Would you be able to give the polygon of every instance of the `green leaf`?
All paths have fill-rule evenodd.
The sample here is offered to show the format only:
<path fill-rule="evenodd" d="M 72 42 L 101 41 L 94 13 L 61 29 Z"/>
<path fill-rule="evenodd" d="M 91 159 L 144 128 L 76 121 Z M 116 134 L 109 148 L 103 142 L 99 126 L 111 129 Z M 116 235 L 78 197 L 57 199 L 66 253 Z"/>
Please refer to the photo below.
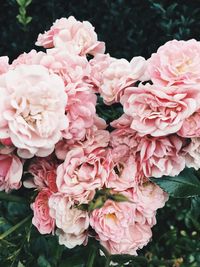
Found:
<path fill-rule="evenodd" d="M 77 255 L 70 257 L 64 260 L 60 263 L 59 267 L 84 267 L 85 265 L 82 258 L 77 256 Z"/>
<path fill-rule="evenodd" d="M 164 176 L 160 178 L 151 178 L 151 181 L 157 184 L 158 185 L 171 196 L 178 198 L 185 198 L 197 196 L 200 196 L 200 182 L 192 168 L 185 168 L 179 175 L 172 177 L 168 176 Z"/>
<path fill-rule="evenodd" d="M 50 263 L 48 262 L 46 258 L 42 255 L 40 255 L 37 261 L 39 267 L 51 267 Z"/>
<path fill-rule="evenodd" d="M 19 260 L 17 267 L 25 267 Z"/>

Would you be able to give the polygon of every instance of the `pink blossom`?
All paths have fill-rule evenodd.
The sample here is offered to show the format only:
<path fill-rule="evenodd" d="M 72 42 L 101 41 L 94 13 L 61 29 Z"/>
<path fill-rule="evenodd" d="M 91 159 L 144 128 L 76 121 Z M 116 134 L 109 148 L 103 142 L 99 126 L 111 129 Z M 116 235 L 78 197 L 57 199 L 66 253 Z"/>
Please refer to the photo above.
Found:
<path fill-rule="evenodd" d="M 135 202 L 137 202 L 137 209 L 145 216 L 148 221 L 148 223 L 152 226 L 156 224 L 156 218 L 152 215 L 155 215 L 157 210 L 164 207 L 165 203 L 168 199 L 168 194 L 163 191 L 159 186 L 150 182 L 146 182 L 136 187 L 131 190 L 132 195 L 131 199 Z"/>
<path fill-rule="evenodd" d="M 105 153 L 106 153 L 105 149 L 99 149 L 92 153 L 88 155 L 84 153 L 84 150 L 80 147 L 78 147 L 69 151 L 66 156 L 65 162 L 58 166 L 57 173 L 57 183 L 58 191 L 65 194 L 77 203 L 87 203 L 92 200 L 95 194 L 95 190 L 102 188 L 108 175 L 108 170 L 104 164 L 105 158 Z"/>
<path fill-rule="evenodd" d="M 136 185 L 138 180 L 138 179 L 142 178 L 139 175 L 137 161 L 136 163 L 136 158 L 132 155 L 126 156 L 128 155 L 124 155 L 123 150 L 122 152 L 120 148 L 119 153 L 119 155 L 121 151 L 121 157 L 118 159 L 115 154 L 117 152 L 115 151 L 110 150 L 110 153 L 107 153 L 108 163 L 109 161 L 108 169 L 110 169 L 110 172 L 108 178 L 105 183 L 107 188 L 111 188 L 118 191 L 123 191 Z"/>
<path fill-rule="evenodd" d="M 82 22 L 78 21 L 72 16 L 68 18 L 63 18 L 56 20 L 51 28 L 46 32 L 42 34 L 39 34 L 38 39 L 36 45 L 45 47 L 46 48 L 50 48 L 57 47 L 55 48 L 65 49 L 74 54 L 83 55 L 89 54 L 94 55 L 98 53 L 104 53 L 105 49 L 105 43 L 97 41 L 97 36 L 92 25 L 87 21 Z"/>
<path fill-rule="evenodd" d="M 86 244 L 87 242 L 87 230 L 89 226 L 89 219 L 87 211 L 83 211 L 73 207 L 73 203 L 69 200 L 67 196 L 64 196 L 60 194 L 55 194 L 51 196 L 49 200 L 50 214 L 55 220 L 56 226 L 59 228 L 56 232 L 59 237 L 59 243 L 64 245 L 69 248 L 73 248 L 77 245 Z"/>
<path fill-rule="evenodd" d="M 50 157 L 42 158 L 34 158 L 31 162 L 28 168 L 28 173 L 30 173 L 34 177 L 24 181 L 24 186 L 28 188 L 36 188 L 39 190 L 46 188 L 53 192 L 57 192 L 56 179 L 56 170 L 58 165 L 54 158 L 49 156 Z"/>
<path fill-rule="evenodd" d="M 71 139 L 73 140 L 68 140 L 64 139 L 58 142 L 55 148 L 55 152 L 58 159 L 65 160 L 67 154 L 70 150 L 75 148 L 80 147 L 84 150 L 84 153 L 88 154 L 99 148 L 103 148 L 107 147 L 109 142 L 110 136 L 109 132 L 106 130 L 100 129 L 94 124 L 92 127 L 86 130 L 85 139 L 82 141 Z"/>
<path fill-rule="evenodd" d="M 0 75 L 7 72 L 8 71 L 10 66 L 9 65 L 9 58 L 6 56 L 1 56 L 0 59 Z"/>
<path fill-rule="evenodd" d="M 151 58 L 148 61 L 148 71 L 152 81 L 155 84 L 166 86 L 176 85 L 193 84 L 198 84 L 200 81 L 200 75 L 199 71 L 200 65 L 199 61 L 200 53 L 200 42 L 193 39 L 186 41 L 180 40 L 182 41 L 174 40 L 170 41 L 165 44 L 158 49 L 157 53 L 152 54 Z"/>
<path fill-rule="evenodd" d="M 129 62 L 125 59 L 119 59 L 113 58 L 108 55 L 97 55 L 90 63 L 92 67 L 92 79 L 96 86 L 99 86 L 99 92 L 107 104 L 111 104 L 115 102 L 119 102 L 121 97 L 124 93 L 124 89 L 129 86 L 133 86 L 138 80 L 142 80 L 146 69 L 146 60 L 142 57 L 135 57 Z"/>
<path fill-rule="evenodd" d="M 23 168 L 22 163 L 18 157 L 14 155 L 10 154 L 0 154 L 0 191 L 4 190 L 7 192 L 8 192 L 13 189 L 19 189 L 21 185 L 22 171 Z"/>
<path fill-rule="evenodd" d="M 90 224 L 97 234 L 101 244 L 112 254 L 126 254 L 137 255 L 136 251 L 146 245 L 149 241 L 152 235 L 151 228 L 148 224 L 146 220 L 141 222 L 141 213 L 137 212 L 136 205 L 132 203 L 126 202 L 119 202 L 119 203 L 109 200 L 107 200 L 102 208 L 93 211 L 90 217 Z"/>
<path fill-rule="evenodd" d="M 31 50 L 30 52 L 26 53 L 25 52 L 18 56 L 12 63 L 10 68 L 13 69 L 15 69 L 17 66 L 25 64 L 26 65 L 40 65 L 42 58 L 45 57 L 46 54 L 43 52 L 38 52 L 35 50 Z"/>
<path fill-rule="evenodd" d="M 32 220 L 33 225 L 36 227 L 41 234 L 49 234 L 53 232 L 54 232 L 55 224 L 55 220 L 50 216 L 49 211 L 49 207 L 48 203 L 49 199 L 52 194 L 52 192 L 46 188 L 41 191 L 38 194 L 34 202 L 31 206 L 33 210 L 34 216 Z"/>
<path fill-rule="evenodd" d="M 96 116 L 96 107 L 95 109 L 97 99 L 95 94 L 85 86 L 77 87 L 76 84 L 72 84 L 66 87 L 66 91 L 68 96 L 68 103 L 66 107 L 67 116 L 69 123 L 69 128 L 66 129 L 68 130 L 63 131 L 63 137 L 67 139 L 83 140 L 85 138 L 86 132 L 88 128 L 91 128 L 94 123 Z"/>
<path fill-rule="evenodd" d="M 148 243 L 152 235 L 151 228 L 156 222 L 156 218 L 155 217 L 157 209 L 163 207 L 167 199 L 167 195 L 158 186 L 148 183 L 140 187 L 123 192 L 124 195 L 129 198 L 130 202 L 115 202 L 111 200 L 107 200 L 102 208 L 96 209 L 91 213 L 90 220 L 90 224 L 97 234 L 97 237 L 102 245 L 112 254 L 126 254 L 137 255 L 137 250 L 140 249 Z"/>
<path fill-rule="evenodd" d="M 91 75 L 91 67 L 87 59 L 84 57 L 76 55 L 70 53 L 66 50 L 61 50 L 57 48 L 53 48 L 55 49 L 48 49 L 46 54 L 41 58 L 40 63 L 42 65 L 46 67 L 52 72 L 59 75 L 62 78 L 66 85 L 70 83 L 78 83 L 76 84 L 84 83 L 84 80 Z M 83 85 L 87 86 L 87 83 Z"/>
<path fill-rule="evenodd" d="M 0 138 L 10 138 L 12 142 L 18 149 L 18 155 L 23 158 L 29 158 L 35 155 L 44 157 L 50 154 L 54 149 L 55 144 L 59 141 L 62 136 L 62 131 L 68 127 L 67 117 L 65 115 L 65 109 L 67 102 L 67 97 L 62 79 L 58 76 L 54 74 L 50 74 L 46 68 L 38 65 L 19 65 L 13 70 L 8 71 L 8 72 L 0 77 L 1 96 L 0 101 Z"/>
<path fill-rule="evenodd" d="M 179 174 L 185 167 L 185 159 L 183 155 L 183 147 L 185 144 L 183 139 L 175 135 L 171 135 L 166 137 L 156 137 L 146 136 L 140 139 L 140 141 L 137 147 L 137 162 L 146 177 L 157 177 L 155 178 L 161 177 L 164 175 L 174 176 Z"/>
<path fill-rule="evenodd" d="M 185 154 L 186 166 L 190 168 L 191 167 L 196 169 L 197 171 L 200 167 L 200 138 L 191 138 L 191 141 L 189 145 L 184 148 Z"/>
<path fill-rule="evenodd" d="M 157 86 L 148 84 L 144 85 L 141 84 L 139 87 L 135 87 L 126 89 L 126 90 L 121 102 L 122 102 L 124 108 L 124 112 L 128 115 L 132 117 L 131 128 L 137 131 L 141 135 L 145 135 L 150 134 L 153 136 L 162 136 L 177 132 L 182 126 L 184 121 L 188 117 L 199 108 L 199 93 L 200 91 L 198 87 L 194 88 L 186 87 L 178 87 L 158 88 Z"/>
<path fill-rule="evenodd" d="M 195 112 L 189 117 L 185 119 L 181 128 L 178 132 L 178 135 L 189 138 L 194 137 L 200 137 L 200 110 L 198 110 Z"/>

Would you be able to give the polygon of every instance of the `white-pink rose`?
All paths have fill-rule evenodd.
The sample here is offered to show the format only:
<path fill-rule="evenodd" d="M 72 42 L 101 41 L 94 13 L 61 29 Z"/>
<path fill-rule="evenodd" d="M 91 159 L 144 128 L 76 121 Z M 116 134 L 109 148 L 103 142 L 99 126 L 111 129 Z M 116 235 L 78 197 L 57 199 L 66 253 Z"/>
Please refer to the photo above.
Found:
<path fill-rule="evenodd" d="M 178 136 L 179 135 L 183 137 L 189 138 L 194 137 L 200 137 L 200 110 L 198 110 L 195 112 L 189 117 L 185 119 L 181 128 L 178 132 Z"/>
<path fill-rule="evenodd" d="M 37 65 L 19 65 L 13 70 L 9 71 L 0 77 L 0 87 L 1 91 L 0 106 L 0 138 L 10 138 L 12 142 L 18 149 L 18 154 L 23 158 L 29 158 L 35 155 L 43 157 L 49 155 L 54 149 L 55 144 L 59 141 L 62 136 L 62 130 L 65 130 L 68 126 L 68 121 L 65 115 L 65 109 L 67 102 L 67 97 L 62 79 L 58 76 L 54 74 L 49 74 L 48 70 L 45 67 Z"/>
<path fill-rule="evenodd" d="M 143 80 L 142 76 L 143 77 L 145 73 L 146 67 L 146 60 L 142 57 L 135 57 L 129 62 L 125 59 L 119 59 L 113 58 L 108 55 L 97 55 L 90 63 L 92 67 L 92 74 L 93 74 L 91 78 L 95 85 L 99 87 L 99 92 L 107 104 L 111 104 L 115 102 L 119 102 L 121 97 L 123 94 L 126 87 L 133 85 L 139 80 Z"/>
<path fill-rule="evenodd" d="M 69 248 L 73 248 L 77 245 L 86 244 L 87 242 L 87 232 L 89 225 L 89 217 L 87 212 L 85 211 L 80 210 L 74 207 L 73 208 L 73 203 L 70 201 L 68 197 L 60 194 L 55 194 L 51 196 L 49 200 L 50 214 L 55 220 L 56 226 L 59 228 L 56 232 L 59 237 L 59 243 L 64 245 Z"/>
<path fill-rule="evenodd" d="M 186 164 L 186 166 L 190 168 L 191 167 L 196 169 L 196 170 L 200 169 L 200 138 L 191 138 L 191 141 L 189 145 L 184 148 Z"/>
<path fill-rule="evenodd" d="M 20 160 L 17 156 L 10 154 L 4 154 L 6 155 L 0 154 L 0 191 L 4 190 L 7 192 L 8 192 L 13 189 L 19 189 L 21 185 L 22 172 L 23 168 L 22 162 Z"/>
<path fill-rule="evenodd" d="M 148 243 L 152 235 L 151 228 L 148 224 L 146 220 L 141 220 L 142 215 L 138 212 L 135 204 L 127 202 L 116 202 L 109 200 L 107 200 L 102 208 L 93 211 L 90 217 L 90 224 L 97 234 L 101 244 L 112 254 L 126 254 L 137 255 L 137 250 L 141 248 Z"/>
<path fill-rule="evenodd" d="M 0 75 L 7 72 L 8 71 L 10 66 L 9 63 L 9 58 L 6 56 L 1 56 L 0 59 Z"/>
<path fill-rule="evenodd" d="M 84 150 L 80 147 L 73 149 L 67 153 L 64 163 L 58 166 L 57 171 L 57 183 L 58 191 L 65 194 L 77 203 L 87 203 L 92 200 L 95 194 L 95 189 L 101 189 L 104 184 L 106 179 L 107 179 L 108 173 L 106 166 L 104 166 L 105 157 L 105 153 L 106 153 L 105 149 L 100 149 L 88 155 L 84 153 Z"/>
<path fill-rule="evenodd" d="M 98 53 L 104 53 L 105 49 L 105 43 L 97 41 L 97 35 L 94 30 L 94 27 L 87 21 L 82 22 L 78 21 L 72 16 L 68 18 L 63 18 L 56 20 L 51 28 L 46 32 L 42 34 L 39 34 L 38 39 L 36 45 L 45 47 L 46 48 L 50 48 L 54 47 L 67 50 L 71 53 L 80 55 L 84 55 L 89 54 L 94 55 Z"/>
<path fill-rule="evenodd" d="M 38 230 L 41 234 L 49 234 L 54 232 L 55 226 L 55 222 L 54 218 L 51 217 L 49 213 L 49 207 L 48 203 L 49 199 L 52 194 L 52 192 L 48 189 L 46 188 L 39 192 L 34 202 L 31 206 L 33 210 L 34 215 L 32 221 L 33 224 Z"/>
<path fill-rule="evenodd" d="M 135 130 L 141 135 L 145 135 L 150 134 L 153 136 L 162 136 L 177 132 L 182 127 L 184 120 L 196 111 L 199 107 L 199 96 L 200 91 L 198 87 L 157 87 L 157 86 L 148 84 L 144 85 L 141 84 L 137 87 L 127 88 L 121 102 L 122 102 L 124 108 L 124 112 L 132 118 L 132 122 L 130 127 Z"/>
<path fill-rule="evenodd" d="M 151 58 L 148 61 L 148 70 L 151 80 L 156 84 L 165 86 L 191 84 L 200 84 L 200 71 L 199 73 L 200 64 L 199 60 L 200 54 L 200 42 L 193 39 L 187 41 L 183 41 L 173 40 L 168 42 L 159 48 L 157 52 L 152 54 Z"/>
<path fill-rule="evenodd" d="M 137 148 L 137 160 L 138 166 L 143 172 L 146 177 L 157 177 L 155 178 L 161 177 L 164 175 L 174 176 L 179 174 L 185 167 L 185 158 L 183 155 L 183 146 L 185 145 L 184 140 L 180 137 L 176 135 L 170 135 L 166 137 L 157 137 L 145 136 L 141 138 Z"/>

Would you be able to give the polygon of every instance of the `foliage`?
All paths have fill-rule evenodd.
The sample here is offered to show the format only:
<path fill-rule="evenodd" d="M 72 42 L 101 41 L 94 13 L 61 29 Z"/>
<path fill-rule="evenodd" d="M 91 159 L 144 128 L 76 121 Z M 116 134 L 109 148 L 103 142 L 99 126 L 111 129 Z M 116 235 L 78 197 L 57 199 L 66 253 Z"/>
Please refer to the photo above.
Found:
<path fill-rule="evenodd" d="M 158 225 L 153 228 L 153 240 L 147 247 L 140 251 L 137 258 L 126 255 L 122 256 L 109 256 L 105 250 L 103 251 L 105 256 L 100 256 L 99 251 L 103 250 L 98 243 L 90 241 L 88 247 L 78 247 L 72 250 L 68 250 L 63 246 L 58 245 L 57 236 L 41 236 L 31 224 L 31 213 L 30 204 L 25 202 L 29 194 L 29 190 L 20 190 L 12 196 L 0 194 L 0 260 L 1 266 L 16 267 L 30 266 L 35 267 L 89 267 L 93 266 L 98 267 L 109 266 L 110 262 L 117 262 L 117 266 L 152 267 L 165 267 L 169 266 L 176 267 L 200 267 L 200 209 L 200 197 L 198 197 L 200 188 L 198 174 L 189 168 L 174 178 L 154 179 L 155 182 L 172 195 L 180 197 L 194 197 L 186 199 L 170 199 L 165 208 L 158 213 Z M 149 57 L 160 45 L 173 38 L 180 39 L 199 38 L 200 27 L 200 9 L 198 1 L 192 0 L 178 0 L 174 1 L 168 0 L 157 1 L 151 0 L 103 0 L 98 2 L 90 0 L 67 1 L 63 0 L 56 1 L 22 0 L 7 0 L 1 3 L 0 15 L 1 39 L 0 55 L 7 55 L 12 59 L 24 51 L 32 50 L 32 44 L 37 40 L 37 34 L 49 28 L 54 20 L 63 16 L 73 15 L 80 20 L 89 20 L 100 34 L 100 39 L 107 43 L 107 52 L 116 57 L 124 57 L 130 60 L 133 56 L 140 55 Z M 108 121 L 120 116 L 122 111 L 120 105 L 114 105 L 107 111 L 99 100 L 98 113 Z M 98 195 L 97 200 L 102 197 Z"/>

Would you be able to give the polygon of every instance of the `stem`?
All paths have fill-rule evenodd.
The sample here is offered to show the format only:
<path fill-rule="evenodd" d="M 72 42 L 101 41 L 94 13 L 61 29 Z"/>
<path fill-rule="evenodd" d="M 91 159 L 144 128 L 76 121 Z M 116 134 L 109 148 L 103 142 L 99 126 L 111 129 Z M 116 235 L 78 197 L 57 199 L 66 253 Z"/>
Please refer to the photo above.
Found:
<path fill-rule="evenodd" d="M 4 239 L 6 237 L 15 231 L 28 221 L 31 219 L 32 215 L 30 215 L 28 216 L 20 222 L 15 225 L 7 230 L 7 231 L 0 235 L 0 240 Z"/>
<path fill-rule="evenodd" d="M 14 202 L 26 203 L 27 202 L 26 199 L 23 198 L 18 196 L 9 194 L 4 192 L 0 192 L 0 200 L 5 200 L 9 201 Z"/>
<path fill-rule="evenodd" d="M 96 248 L 94 247 L 93 246 L 90 252 L 86 267 L 92 267 L 95 265 L 93 265 L 95 260 L 96 252 Z"/>

